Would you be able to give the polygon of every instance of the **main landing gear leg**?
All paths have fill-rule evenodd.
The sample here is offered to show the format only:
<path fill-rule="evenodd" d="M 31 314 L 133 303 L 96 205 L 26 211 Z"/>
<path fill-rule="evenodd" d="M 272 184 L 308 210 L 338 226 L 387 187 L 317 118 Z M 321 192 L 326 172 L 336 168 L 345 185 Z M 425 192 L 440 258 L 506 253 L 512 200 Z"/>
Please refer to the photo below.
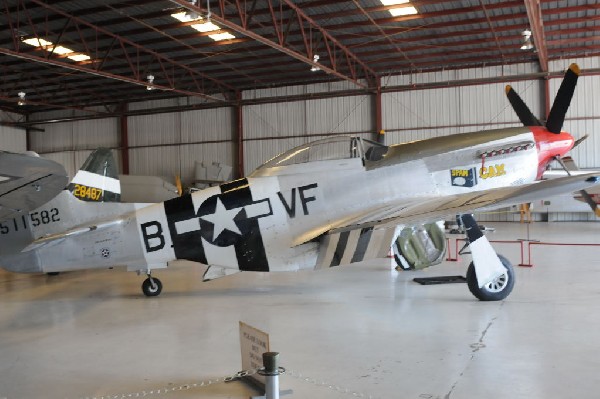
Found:
<path fill-rule="evenodd" d="M 470 291 L 474 296 L 483 301 L 496 301 L 505 299 L 511 292 L 514 286 L 515 278 L 514 271 L 512 265 L 505 257 L 497 254 L 487 239 L 481 231 L 472 214 L 465 214 L 458 217 L 459 221 L 463 224 L 466 232 L 472 259 L 467 271 L 467 283 Z"/>
<path fill-rule="evenodd" d="M 149 297 L 157 296 L 161 293 L 162 289 L 162 285 L 161 281 L 157 278 L 151 276 L 151 272 L 150 269 L 147 273 L 148 278 L 144 280 L 142 286 L 142 290 L 145 295 Z"/>

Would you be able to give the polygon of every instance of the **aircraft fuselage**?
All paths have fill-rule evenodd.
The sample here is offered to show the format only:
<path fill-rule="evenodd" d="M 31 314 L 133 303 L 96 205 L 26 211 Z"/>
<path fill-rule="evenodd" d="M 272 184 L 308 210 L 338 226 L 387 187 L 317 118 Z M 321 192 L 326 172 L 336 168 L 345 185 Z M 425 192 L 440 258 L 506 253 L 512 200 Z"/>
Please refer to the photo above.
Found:
<path fill-rule="evenodd" d="M 563 155 L 574 144 L 569 135 L 560 138 L 565 142 L 540 154 L 540 140 L 530 128 L 512 128 L 448 136 L 390 146 L 386 154 L 376 160 L 363 156 L 295 162 L 293 157 L 281 158 L 279 163 L 268 163 L 247 177 L 157 204 L 114 204 L 81 202 L 66 191 L 33 213 L 0 224 L 0 265 L 10 270 L 24 272 L 50 272 L 126 265 L 129 269 L 145 271 L 166 266 L 169 261 L 183 259 L 226 268 L 254 271 L 288 271 L 315 267 L 318 251 L 318 236 L 332 229 L 361 221 L 362 215 L 370 214 L 371 219 L 385 218 L 386 214 L 372 214 L 391 199 L 405 201 L 408 206 L 431 198 L 531 183 L 538 177 L 541 162 L 548 162 L 552 155 Z M 51 235 L 70 232 L 57 240 Z"/>

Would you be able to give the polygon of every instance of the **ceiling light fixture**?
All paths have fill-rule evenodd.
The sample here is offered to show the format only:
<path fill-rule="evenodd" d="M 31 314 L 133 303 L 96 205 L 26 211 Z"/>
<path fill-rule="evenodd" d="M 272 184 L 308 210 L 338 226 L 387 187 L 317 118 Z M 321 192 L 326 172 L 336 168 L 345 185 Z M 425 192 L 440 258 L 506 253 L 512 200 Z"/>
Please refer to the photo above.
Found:
<path fill-rule="evenodd" d="M 314 63 L 318 63 L 320 56 L 316 54 L 314 54 L 313 57 L 313 61 Z M 318 67 L 313 65 L 310 70 L 313 72 L 319 71 L 321 69 Z"/>
<path fill-rule="evenodd" d="M 216 31 L 220 31 L 223 29 L 209 20 L 205 21 L 202 17 L 195 13 L 191 13 L 188 11 L 182 11 L 178 13 L 172 14 L 170 16 L 182 22 L 189 22 L 198 21 L 201 23 L 193 24 L 189 25 L 196 30 L 203 33 Z M 215 41 L 229 40 L 236 38 L 232 33 L 226 32 L 222 32 L 210 34 L 208 36 Z"/>
<path fill-rule="evenodd" d="M 149 91 L 154 90 L 153 82 L 155 77 L 153 75 L 149 74 L 148 76 L 147 74 L 147 80 L 148 84 L 146 87 L 147 90 Z"/>
<path fill-rule="evenodd" d="M 23 39 L 22 42 L 31 46 L 40 48 L 53 54 L 56 54 L 64 56 L 74 61 L 79 62 L 86 61 L 92 59 L 87 55 L 82 53 L 78 53 L 73 50 L 66 47 L 60 45 L 56 45 L 50 41 L 46 40 L 42 38 L 30 38 L 26 39 Z"/>
<path fill-rule="evenodd" d="M 410 5 L 410 0 L 380 0 L 383 5 L 386 6 L 402 5 L 402 7 L 392 8 L 388 10 L 392 16 L 401 16 L 418 14 L 417 10 L 414 6 Z"/>
<path fill-rule="evenodd" d="M 523 42 L 520 48 L 522 50 L 529 50 L 533 48 L 534 47 L 531 38 L 532 33 L 529 29 L 525 29 L 522 33 L 523 38 Z"/>
<path fill-rule="evenodd" d="M 20 106 L 22 106 L 26 104 L 25 99 L 26 93 L 21 91 L 21 92 L 18 93 L 18 100 L 17 104 Z"/>

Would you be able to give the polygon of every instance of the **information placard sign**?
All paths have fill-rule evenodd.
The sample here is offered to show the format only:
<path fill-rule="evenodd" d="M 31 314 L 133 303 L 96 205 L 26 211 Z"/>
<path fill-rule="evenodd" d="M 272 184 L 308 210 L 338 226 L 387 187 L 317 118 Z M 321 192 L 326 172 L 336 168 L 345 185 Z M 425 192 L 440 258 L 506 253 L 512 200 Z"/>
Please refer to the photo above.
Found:
<path fill-rule="evenodd" d="M 240 335 L 240 342 L 242 365 L 242 370 L 256 370 L 262 367 L 262 354 L 270 351 L 269 340 L 269 335 L 266 333 L 240 321 L 239 323 Z M 265 377 L 258 374 L 253 374 L 250 378 L 263 385 L 265 384 Z"/>

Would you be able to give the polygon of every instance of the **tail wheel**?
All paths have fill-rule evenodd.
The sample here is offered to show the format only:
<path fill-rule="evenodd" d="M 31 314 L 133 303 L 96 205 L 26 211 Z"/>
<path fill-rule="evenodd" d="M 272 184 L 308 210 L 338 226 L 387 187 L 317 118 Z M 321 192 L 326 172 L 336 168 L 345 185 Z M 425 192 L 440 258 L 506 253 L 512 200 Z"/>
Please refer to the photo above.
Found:
<path fill-rule="evenodd" d="M 468 287 L 471 293 L 477 298 L 482 301 L 497 301 L 505 299 L 512 291 L 515 283 L 515 276 L 513 267 L 509 260 L 499 254 L 498 256 L 506 270 L 506 272 L 487 284 L 480 288 L 478 284 L 474 265 L 472 261 L 468 268 L 466 276 Z"/>
<path fill-rule="evenodd" d="M 160 280 L 154 277 L 150 278 L 145 279 L 142 285 L 142 290 L 145 295 L 149 297 L 156 296 L 160 295 L 160 294 L 162 290 L 162 284 Z"/>

